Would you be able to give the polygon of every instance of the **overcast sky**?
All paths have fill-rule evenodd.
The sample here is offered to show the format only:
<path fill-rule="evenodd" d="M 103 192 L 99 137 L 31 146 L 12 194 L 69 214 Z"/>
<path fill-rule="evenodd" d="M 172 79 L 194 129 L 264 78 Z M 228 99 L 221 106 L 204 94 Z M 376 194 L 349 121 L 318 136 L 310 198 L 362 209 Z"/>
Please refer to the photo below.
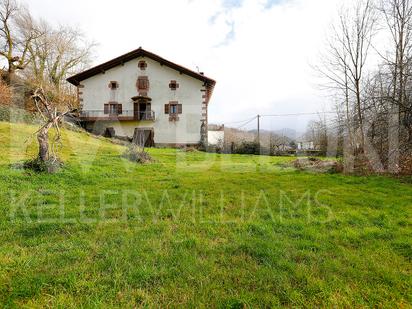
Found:
<path fill-rule="evenodd" d="M 165 58 L 194 70 L 198 67 L 208 76 L 218 81 L 209 108 L 209 123 L 229 123 L 249 118 L 257 114 L 277 114 L 303 112 L 315 112 L 330 109 L 328 100 L 316 86 L 315 74 L 310 65 L 316 63 L 328 29 L 339 7 L 345 0 L 146 0 L 58 0 L 31 0 L 26 2 L 34 15 L 45 19 L 54 24 L 67 24 L 80 27 L 90 39 L 99 44 L 95 51 L 94 65 L 111 59 L 141 46 Z M 278 118 L 266 118 L 261 125 L 268 129 L 294 128 L 301 131 L 305 128 L 308 117 L 282 117 Z"/>

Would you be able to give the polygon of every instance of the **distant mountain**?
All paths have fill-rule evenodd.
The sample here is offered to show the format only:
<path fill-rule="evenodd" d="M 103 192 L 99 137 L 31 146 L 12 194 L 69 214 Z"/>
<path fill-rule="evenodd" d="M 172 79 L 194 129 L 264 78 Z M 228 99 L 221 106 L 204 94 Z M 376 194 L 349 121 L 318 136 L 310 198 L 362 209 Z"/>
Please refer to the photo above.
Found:
<path fill-rule="evenodd" d="M 287 128 L 283 128 L 285 129 L 275 130 L 261 130 L 259 131 L 263 134 L 267 133 L 268 134 L 273 133 L 280 136 L 284 136 L 292 140 L 295 140 L 300 138 L 300 137 L 304 134 L 293 129 Z M 249 130 L 248 132 L 256 134 L 258 130 L 254 129 L 253 130 Z"/>

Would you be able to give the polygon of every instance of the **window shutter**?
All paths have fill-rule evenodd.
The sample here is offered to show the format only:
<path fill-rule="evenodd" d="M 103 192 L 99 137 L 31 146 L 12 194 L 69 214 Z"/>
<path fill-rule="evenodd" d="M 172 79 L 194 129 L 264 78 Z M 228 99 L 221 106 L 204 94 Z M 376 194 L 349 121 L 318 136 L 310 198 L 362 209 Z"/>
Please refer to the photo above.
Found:
<path fill-rule="evenodd" d="M 117 107 L 118 114 L 122 114 L 122 104 L 118 104 Z"/>
<path fill-rule="evenodd" d="M 147 76 L 139 76 L 138 79 L 138 89 L 141 90 L 148 90 L 149 86 L 149 81 Z"/>
<path fill-rule="evenodd" d="M 108 114 L 109 112 L 109 104 L 104 104 L 104 114 Z"/>
<path fill-rule="evenodd" d="M 182 114 L 182 104 L 178 104 L 177 106 L 177 110 L 178 114 Z"/>
<path fill-rule="evenodd" d="M 165 104 L 165 114 L 169 114 L 169 104 Z"/>

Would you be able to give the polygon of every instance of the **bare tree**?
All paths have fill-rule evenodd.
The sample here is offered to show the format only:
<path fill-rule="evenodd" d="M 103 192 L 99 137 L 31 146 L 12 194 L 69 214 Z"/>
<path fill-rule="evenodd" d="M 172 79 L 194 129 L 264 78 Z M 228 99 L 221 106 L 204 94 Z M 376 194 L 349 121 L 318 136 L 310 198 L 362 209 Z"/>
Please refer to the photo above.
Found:
<path fill-rule="evenodd" d="M 16 71 L 19 70 L 23 70 L 28 64 L 27 60 L 28 49 L 31 42 L 37 37 L 41 35 L 34 25 L 34 22 L 32 17 L 26 8 L 21 6 L 14 0 L 0 0 L 0 55 L 7 61 L 7 71 L 6 82 L 10 84 Z"/>
<path fill-rule="evenodd" d="M 391 43 L 389 48 L 385 54 L 381 54 L 386 72 L 386 84 L 390 86 L 388 93 L 382 93 L 388 106 L 389 111 L 387 115 L 389 123 L 388 139 L 389 145 L 388 166 L 391 171 L 396 173 L 399 167 L 400 151 L 400 136 L 402 125 L 403 124 L 407 134 L 406 140 L 403 141 L 403 148 L 407 148 L 412 142 L 412 109 L 410 93 L 410 87 L 411 68 L 410 63 L 412 56 L 412 1 L 408 0 L 387 0 L 381 1 L 379 9 L 383 16 L 386 24 L 386 27 L 390 35 Z"/>
<path fill-rule="evenodd" d="M 57 107 L 58 105 L 50 101 L 42 88 L 37 88 L 32 96 L 34 102 L 38 111 L 42 117 L 45 122 L 37 132 L 37 137 L 39 148 L 38 159 L 48 167 L 48 171 L 51 172 L 54 170 L 53 166 L 55 162 L 57 162 L 58 158 L 56 153 L 55 146 L 60 141 L 61 137 L 60 125 L 59 124 L 62 119 L 68 114 L 75 112 L 75 110 L 67 110 L 64 112 L 59 112 Z M 49 143 L 49 131 L 53 126 L 56 130 L 56 135 L 52 145 L 51 150 Z"/>
<path fill-rule="evenodd" d="M 95 44 L 87 41 L 84 35 L 80 30 L 65 26 L 61 26 L 56 30 L 46 22 L 41 20 L 39 27 L 44 35 L 33 40 L 29 46 L 30 61 L 29 68 L 29 73 L 34 80 L 39 84 L 51 84 L 58 93 L 60 91 L 65 80 L 69 75 L 84 68 L 90 61 L 92 50 Z"/>
<path fill-rule="evenodd" d="M 360 131 L 360 142 L 359 148 L 364 152 L 365 138 L 364 120 L 363 109 L 363 88 L 367 61 L 375 30 L 376 19 L 372 5 L 371 0 L 366 0 L 357 2 L 353 9 L 342 9 L 339 18 L 339 22 L 333 26 L 333 33 L 329 41 L 327 54 L 319 70 L 329 81 L 328 89 L 338 90 L 343 99 L 347 121 L 348 131 L 352 141 L 352 132 L 354 128 Z"/>

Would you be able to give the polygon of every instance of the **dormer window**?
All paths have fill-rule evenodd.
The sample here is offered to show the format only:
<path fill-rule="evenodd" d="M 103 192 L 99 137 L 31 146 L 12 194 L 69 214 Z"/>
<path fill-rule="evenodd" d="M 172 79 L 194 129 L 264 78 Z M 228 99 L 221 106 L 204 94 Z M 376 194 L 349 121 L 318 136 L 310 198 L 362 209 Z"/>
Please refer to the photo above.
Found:
<path fill-rule="evenodd" d="M 120 87 L 119 86 L 119 85 L 117 81 L 110 81 L 109 86 L 110 89 L 114 90 Z"/>
<path fill-rule="evenodd" d="M 172 90 L 177 90 L 175 89 L 179 88 L 179 85 L 176 80 L 172 80 L 169 84 L 169 88 Z"/>

